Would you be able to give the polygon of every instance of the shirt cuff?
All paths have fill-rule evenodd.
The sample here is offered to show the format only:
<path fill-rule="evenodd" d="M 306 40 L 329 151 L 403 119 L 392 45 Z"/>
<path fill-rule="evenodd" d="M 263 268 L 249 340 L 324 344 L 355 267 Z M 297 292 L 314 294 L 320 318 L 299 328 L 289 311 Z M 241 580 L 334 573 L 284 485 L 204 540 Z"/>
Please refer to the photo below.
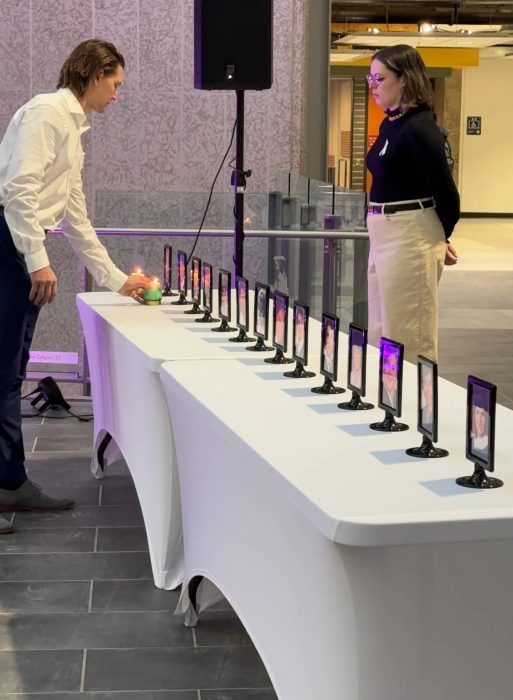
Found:
<path fill-rule="evenodd" d="M 50 265 L 49 259 L 46 251 L 44 245 L 40 250 L 34 253 L 29 254 L 25 254 L 25 262 L 29 273 L 37 271 Z"/>
<path fill-rule="evenodd" d="M 127 275 L 116 268 L 109 276 L 105 284 L 105 286 L 109 287 L 111 290 L 119 292 L 119 291 L 128 279 Z"/>

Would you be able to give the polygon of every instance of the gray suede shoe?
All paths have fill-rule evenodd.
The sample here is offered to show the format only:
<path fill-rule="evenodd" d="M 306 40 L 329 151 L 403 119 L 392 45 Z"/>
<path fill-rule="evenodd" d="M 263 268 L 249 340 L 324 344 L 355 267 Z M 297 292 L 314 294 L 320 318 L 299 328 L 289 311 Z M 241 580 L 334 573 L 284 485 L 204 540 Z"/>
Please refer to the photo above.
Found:
<path fill-rule="evenodd" d="M 70 499 L 56 499 L 44 494 L 39 486 L 30 480 L 26 480 L 18 489 L 11 491 L 0 488 L 0 512 L 33 511 L 57 511 L 69 509 L 74 507 L 74 501 Z"/>
<path fill-rule="evenodd" d="M 15 529 L 14 524 L 13 524 L 9 521 L 1 516 L 0 517 L 0 535 L 11 533 L 15 531 Z"/>

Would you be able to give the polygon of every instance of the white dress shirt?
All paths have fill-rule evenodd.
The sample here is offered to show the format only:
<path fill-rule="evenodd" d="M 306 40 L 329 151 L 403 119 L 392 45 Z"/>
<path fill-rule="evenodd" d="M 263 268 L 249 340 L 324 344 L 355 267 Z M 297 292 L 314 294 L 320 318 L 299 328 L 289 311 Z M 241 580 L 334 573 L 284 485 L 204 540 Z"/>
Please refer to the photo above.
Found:
<path fill-rule="evenodd" d="M 88 219 L 82 185 L 81 173 L 84 157 L 80 136 L 89 128 L 86 116 L 76 97 L 70 89 L 63 88 L 54 93 L 37 95 L 15 113 L 0 144 L 0 204 L 4 204 L 4 214 L 16 248 L 24 257 L 29 273 L 50 265 L 45 246 L 45 229 L 54 229 L 59 225 L 75 250 L 98 284 L 119 291 L 128 277 L 115 266 Z"/>

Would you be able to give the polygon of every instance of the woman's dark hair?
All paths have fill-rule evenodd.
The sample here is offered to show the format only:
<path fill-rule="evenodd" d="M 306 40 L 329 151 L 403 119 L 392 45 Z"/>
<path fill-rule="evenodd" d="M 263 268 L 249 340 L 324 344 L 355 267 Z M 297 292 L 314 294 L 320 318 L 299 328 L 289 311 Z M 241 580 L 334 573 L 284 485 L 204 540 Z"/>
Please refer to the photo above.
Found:
<path fill-rule="evenodd" d="M 91 80 L 101 72 L 106 75 L 114 74 L 119 66 L 125 68 L 125 60 L 113 44 L 99 39 L 91 39 L 80 43 L 72 52 L 65 61 L 60 71 L 57 88 L 69 87 L 79 98 L 84 95 Z"/>
<path fill-rule="evenodd" d="M 401 106 L 408 107 L 419 105 L 425 105 L 432 108 L 433 104 L 433 90 L 427 74 L 425 65 L 418 51 L 409 45 L 401 44 L 383 48 L 372 55 L 372 60 L 378 60 L 397 76 L 403 78 L 404 84 Z"/>

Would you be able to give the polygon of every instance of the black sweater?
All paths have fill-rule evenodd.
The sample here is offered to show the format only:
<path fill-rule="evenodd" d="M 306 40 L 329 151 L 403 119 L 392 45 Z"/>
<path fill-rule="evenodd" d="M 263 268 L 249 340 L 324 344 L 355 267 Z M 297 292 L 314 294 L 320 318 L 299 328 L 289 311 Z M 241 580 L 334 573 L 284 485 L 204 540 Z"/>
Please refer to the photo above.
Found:
<path fill-rule="evenodd" d="M 393 121 L 385 118 L 380 127 L 379 136 L 369 151 L 366 159 L 367 165 L 373 177 L 369 201 L 380 203 L 434 197 L 436 204 L 436 209 L 448 240 L 459 218 L 460 208 L 459 195 L 451 174 L 444 151 L 443 137 L 434 119 L 433 112 L 426 107 L 420 106 L 409 110 L 401 117 Z"/>

